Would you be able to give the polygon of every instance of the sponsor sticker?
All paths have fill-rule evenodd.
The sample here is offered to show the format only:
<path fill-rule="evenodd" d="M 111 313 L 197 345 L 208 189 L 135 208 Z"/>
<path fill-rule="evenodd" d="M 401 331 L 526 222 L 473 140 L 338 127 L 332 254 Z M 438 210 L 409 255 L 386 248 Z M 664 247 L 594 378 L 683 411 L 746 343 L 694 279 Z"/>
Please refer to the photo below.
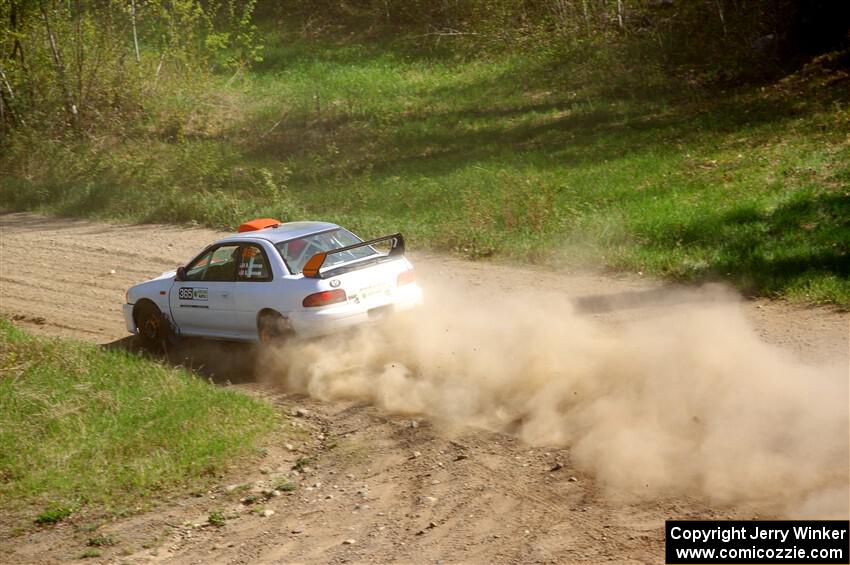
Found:
<path fill-rule="evenodd" d="M 390 286 L 386 284 L 380 284 L 360 289 L 359 293 L 354 295 L 355 301 L 358 303 L 379 294 L 389 294 L 391 290 Z"/>
<path fill-rule="evenodd" d="M 183 300 L 189 300 L 208 301 L 208 289 L 206 288 L 182 287 L 178 289 L 178 299 Z"/>

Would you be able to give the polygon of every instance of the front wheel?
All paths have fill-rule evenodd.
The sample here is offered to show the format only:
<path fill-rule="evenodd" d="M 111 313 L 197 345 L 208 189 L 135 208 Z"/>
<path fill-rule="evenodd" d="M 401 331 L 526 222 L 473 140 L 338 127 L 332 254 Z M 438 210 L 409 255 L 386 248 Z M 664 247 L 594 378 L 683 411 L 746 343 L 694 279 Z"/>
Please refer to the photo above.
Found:
<path fill-rule="evenodd" d="M 155 304 L 148 302 L 144 302 L 137 308 L 136 321 L 140 343 L 144 349 L 151 351 L 159 351 L 163 349 L 167 334 L 166 324 L 160 311 Z"/>
<path fill-rule="evenodd" d="M 261 315 L 258 321 L 258 337 L 261 344 L 267 346 L 283 342 L 288 337 L 292 335 L 292 331 L 287 320 L 281 314 L 274 312 L 269 312 Z"/>

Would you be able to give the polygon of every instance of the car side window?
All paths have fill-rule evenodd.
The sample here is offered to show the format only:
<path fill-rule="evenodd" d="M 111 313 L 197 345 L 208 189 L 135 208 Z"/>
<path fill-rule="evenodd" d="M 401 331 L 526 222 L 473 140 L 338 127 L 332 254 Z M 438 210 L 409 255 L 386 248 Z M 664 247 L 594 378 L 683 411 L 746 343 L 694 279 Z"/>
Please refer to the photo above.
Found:
<path fill-rule="evenodd" d="M 237 255 L 240 249 L 239 245 L 222 245 L 211 250 L 194 261 L 186 270 L 186 280 L 193 281 L 228 282 L 234 281 L 236 277 L 236 269 Z"/>
<path fill-rule="evenodd" d="M 187 267 L 186 271 L 185 280 L 190 281 L 198 281 L 203 280 L 204 275 L 209 264 L 210 258 L 212 254 L 212 249 L 203 254 Z"/>
<path fill-rule="evenodd" d="M 239 255 L 240 258 L 237 272 L 238 280 L 243 281 L 261 282 L 270 281 L 272 277 L 269 263 L 264 251 L 257 245 L 253 244 L 244 244 L 241 248 Z"/>

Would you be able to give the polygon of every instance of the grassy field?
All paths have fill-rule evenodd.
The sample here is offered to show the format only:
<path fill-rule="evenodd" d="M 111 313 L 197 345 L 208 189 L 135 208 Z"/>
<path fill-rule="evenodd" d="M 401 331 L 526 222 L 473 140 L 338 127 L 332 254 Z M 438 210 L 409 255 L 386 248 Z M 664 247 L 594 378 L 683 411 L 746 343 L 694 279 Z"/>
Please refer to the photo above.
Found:
<path fill-rule="evenodd" d="M 133 354 L 72 341 L 34 338 L 0 317 L 0 510 L 29 513 L 37 523 L 53 523 L 84 509 L 112 512 L 143 507 L 168 493 L 200 489 L 213 482 L 236 457 L 249 456 L 277 420 L 273 408 L 250 397 L 209 384 L 179 369 L 172 369 Z"/>
<path fill-rule="evenodd" d="M 193 222 L 227 228 L 254 216 L 325 219 L 348 225 L 365 237 L 403 230 L 413 247 L 455 252 L 470 257 L 637 271 L 683 281 L 729 280 L 747 293 L 786 297 L 806 302 L 850 305 L 850 119 L 846 82 L 833 84 L 822 64 L 778 84 L 705 89 L 700 83 L 668 78 L 651 64 L 632 69 L 625 61 L 565 58 L 558 52 L 475 58 L 425 54 L 379 42 L 282 40 L 280 34 L 267 37 L 265 60 L 252 71 L 220 77 L 156 101 L 155 116 L 132 132 L 65 143 L 19 139 L 2 162 L 5 170 L 0 186 L 4 208 L 142 221 Z"/>

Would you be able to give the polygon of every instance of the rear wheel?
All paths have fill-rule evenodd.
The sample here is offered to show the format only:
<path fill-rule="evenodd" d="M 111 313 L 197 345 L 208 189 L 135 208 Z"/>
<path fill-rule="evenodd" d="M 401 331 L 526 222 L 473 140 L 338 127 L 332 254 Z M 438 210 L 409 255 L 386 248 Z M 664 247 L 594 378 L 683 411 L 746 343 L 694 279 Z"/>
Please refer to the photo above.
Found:
<path fill-rule="evenodd" d="M 258 322 L 258 335 L 260 343 L 265 346 L 283 342 L 288 337 L 293 333 L 287 320 L 283 316 L 276 312 L 266 312 L 260 315 Z"/>
<path fill-rule="evenodd" d="M 167 328 L 161 312 L 156 305 L 148 301 L 146 301 L 138 305 L 135 317 L 138 330 L 139 339 L 143 348 L 152 351 L 159 351 L 163 349 L 167 333 Z"/>

